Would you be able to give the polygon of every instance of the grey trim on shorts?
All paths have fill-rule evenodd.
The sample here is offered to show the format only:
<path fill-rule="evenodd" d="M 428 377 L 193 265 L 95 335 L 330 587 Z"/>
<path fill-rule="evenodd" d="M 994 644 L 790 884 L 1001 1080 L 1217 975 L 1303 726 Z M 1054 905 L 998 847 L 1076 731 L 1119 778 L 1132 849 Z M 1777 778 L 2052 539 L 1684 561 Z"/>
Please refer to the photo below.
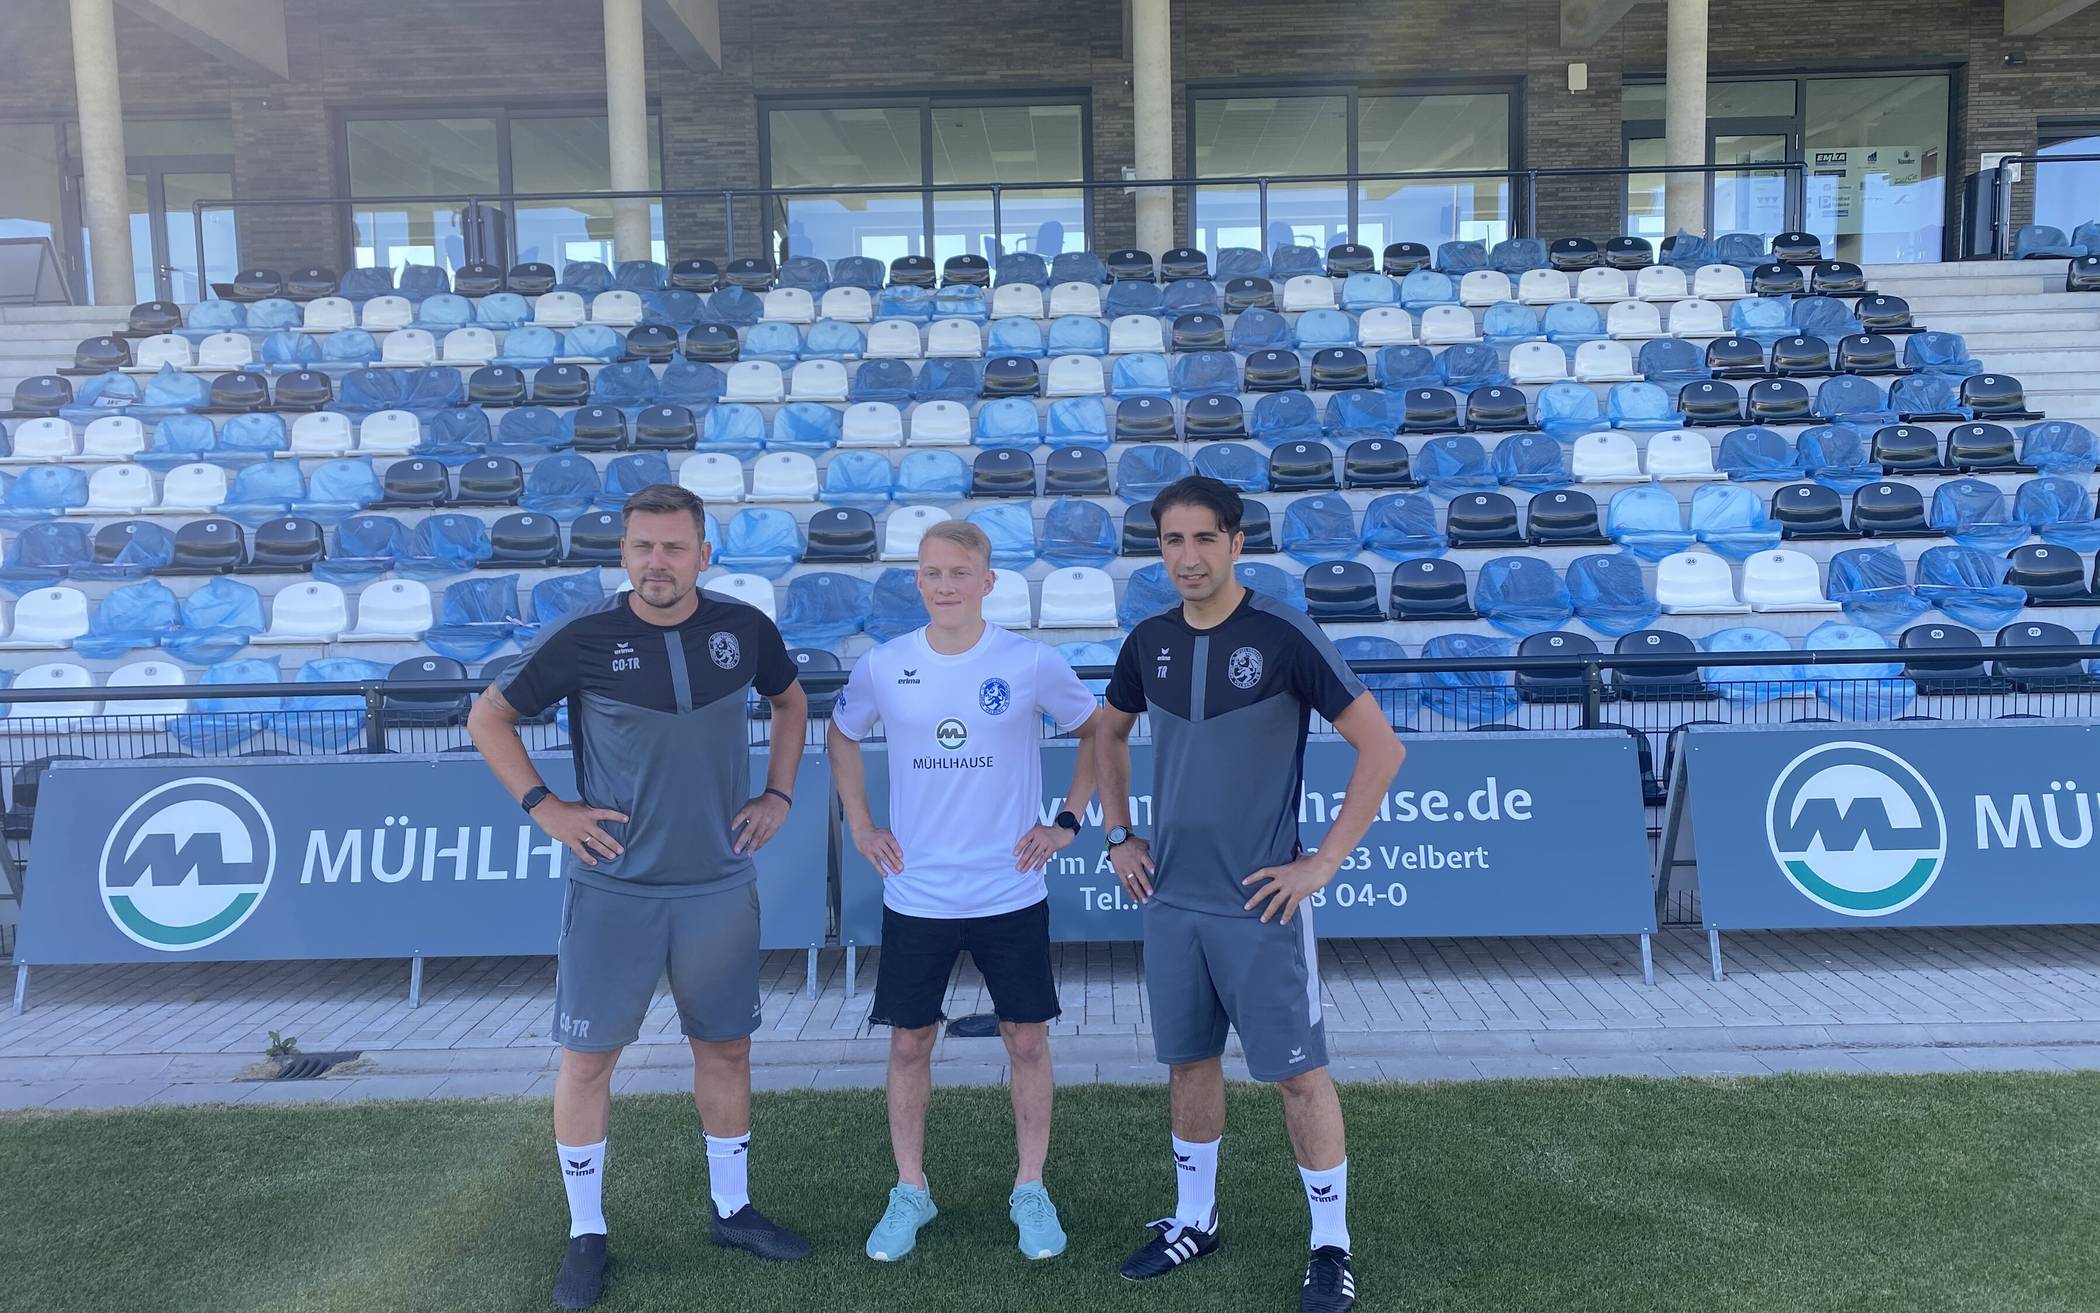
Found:
<path fill-rule="evenodd" d="M 685 1036 L 704 1042 L 725 1042 L 750 1036 L 760 1025 L 759 956 L 759 902 L 755 884 L 673 899 L 631 894 L 571 881 L 566 892 L 558 958 L 553 1043 L 578 1052 L 609 1052 L 635 1042 L 660 980 L 667 974 Z"/>

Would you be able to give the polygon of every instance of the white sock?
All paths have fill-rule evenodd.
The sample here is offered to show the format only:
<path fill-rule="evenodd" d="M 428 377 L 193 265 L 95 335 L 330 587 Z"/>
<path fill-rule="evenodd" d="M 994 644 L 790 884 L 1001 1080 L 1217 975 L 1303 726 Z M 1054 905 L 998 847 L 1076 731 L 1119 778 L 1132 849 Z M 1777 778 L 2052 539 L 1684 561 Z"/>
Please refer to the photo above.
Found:
<path fill-rule="evenodd" d="M 1311 1248 L 1333 1245 L 1347 1251 L 1350 1247 L 1350 1237 L 1346 1219 L 1347 1183 L 1348 1164 L 1346 1158 L 1339 1165 L 1324 1171 L 1312 1171 L 1301 1166 L 1299 1170 L 1305 1188 L 1311 1219 Z"/>
<path fill-rule="evenodd" d="M 608 1149 L 606 1140 L 585 1146 L 556 1145 L 571 1217 L 570 1236 L 606 1233 L 607 1229 L 602 1207 L 602 1189 Z"/>
<path fill-rule="evenodd" d="M 750 1136 L 747 1132 L 742 1136 L 726 1138 L 705 1136 L 708 1165 L 710 1193 L 717 1215 L 727 1218 L 749 1203 L 747 1167 Z"/>
<path fill-rule="evenodd" d="M 1221 1140 L 1195 1144 L 1173 1136 L 1172 1146 L 1177 1172 L 1177 1203 L 1174 1216 L 1177 1222 L 1206 1231 L 1215 1230 L 1217 1225 L 1215 1196 L 1217 1164 Z"/>

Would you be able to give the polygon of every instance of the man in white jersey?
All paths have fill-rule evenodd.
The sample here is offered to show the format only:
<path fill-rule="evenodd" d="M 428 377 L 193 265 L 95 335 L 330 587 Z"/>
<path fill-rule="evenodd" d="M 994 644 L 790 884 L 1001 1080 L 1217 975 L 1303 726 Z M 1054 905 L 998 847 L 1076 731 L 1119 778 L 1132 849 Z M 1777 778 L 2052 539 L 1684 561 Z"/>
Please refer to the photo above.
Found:
<path fill-rule="evenodd" d="M 1100 718 L 1095 699 L 1056 650 L 983 621 L 983 602 L 993 586 L 989 539 L 975 524 L 949 520 L 927 530 L 916 580 L 930 618 L 928 626 L 874 648 L 860 658 L 836 703 L 827 736 L 829 758 L 853 843 L 885 878 L 882 943 L 871 1020 L 892 1027 L 886 1098 L 898 1181 L 865 1249 L 876 1261 L 897 1261 L 914 1247 L 918 1230 L 937 1215 L 923 1169 L 923 1142 L 931 1079 L 930 1063 L 948 980 L 965 948 L 986 982 L 1009 1056 L 1018 1163 L 1010 1209 L 1024 1256 L 1036 1260 L 1061 1254 L 1067 1241 L 1041 1177 L 1049 1141 L 1053 1090 L 1047 1026 L 1060 1012 L 1050 958 L 1045 861 L 1070 843 L 1095 792 L 1091 740 Z M 1082 740 L 1073 779 L 1054 824 L 1039 824 L 1041 717 Z M 871 817 L 859 744 L 880 722 L 888 740 L 890 826 L 878 829 Z"/>

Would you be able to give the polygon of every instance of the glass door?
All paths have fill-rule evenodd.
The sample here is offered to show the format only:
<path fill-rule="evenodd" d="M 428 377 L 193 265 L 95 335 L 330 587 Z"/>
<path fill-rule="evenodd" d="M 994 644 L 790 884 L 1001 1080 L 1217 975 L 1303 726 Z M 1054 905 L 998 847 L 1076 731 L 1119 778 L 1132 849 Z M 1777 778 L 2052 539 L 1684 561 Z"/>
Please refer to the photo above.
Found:
<path fill-rule="evenodd" d="M 140 301 L 159 299 L 191 303 L 207 298 L 212 282 L 231 282 L 239 270 L 234 213 L 229 210 L 208 210 L 204 213 L 206 269 L 201 273 L 196 267 L 196 229 L 191 205 L 194 201 L 224 199 L 233 195 L 232 161 L 224 156 L 131 158 L 128 180 L 134 295 Z M 84 223 L 80 231 L 86 278 L 91 278 L 95 255 Z"/>
<path fill-rule="evenodd" d="M 1733 121 L 1715 122 L 1710 138 L 1709 157 L 1714 166 L 1741 166 L 1717 170 L 1712 176 L 1710 207 L 1712 233 L 1749 232 L 1768 240 L 1786 230 L 1788 171 L 1783 168 L 1760 168 L 1755 166 L 1786 163 L 1791 157 L 1792 135 L 1790 126 L 1771 126 Z"/>

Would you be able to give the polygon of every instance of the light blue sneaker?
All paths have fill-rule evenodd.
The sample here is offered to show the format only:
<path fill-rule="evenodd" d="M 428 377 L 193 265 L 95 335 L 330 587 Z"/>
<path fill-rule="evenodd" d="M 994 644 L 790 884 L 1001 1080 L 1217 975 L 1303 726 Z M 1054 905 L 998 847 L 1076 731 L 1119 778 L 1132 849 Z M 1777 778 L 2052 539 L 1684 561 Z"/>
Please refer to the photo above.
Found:
<path fill-rule="evenodd" d="M 927 1189 L 899 1183 L 891 1189 L 885 1213 L 869 1235 L 866 1245 L 867 1257 L 877 1261 L 896 1261 L 907 1255 L 915 1247 L 918 1230 L 936 1217 L 938 1212 Z"/>
<path fill-rule="evenodd" d="M 1036 1260 L 1056 1257 L 1066 1249 L 1067 1237 L 1060 1224 L 1056 1210 L 1044 1186 L 1039 1182 L 1030 1182 L 1015 1189 L 1010 1196 L 1010 1217 L 1017 1226 L 1019 1249 L 1026 1258 Z"/>

